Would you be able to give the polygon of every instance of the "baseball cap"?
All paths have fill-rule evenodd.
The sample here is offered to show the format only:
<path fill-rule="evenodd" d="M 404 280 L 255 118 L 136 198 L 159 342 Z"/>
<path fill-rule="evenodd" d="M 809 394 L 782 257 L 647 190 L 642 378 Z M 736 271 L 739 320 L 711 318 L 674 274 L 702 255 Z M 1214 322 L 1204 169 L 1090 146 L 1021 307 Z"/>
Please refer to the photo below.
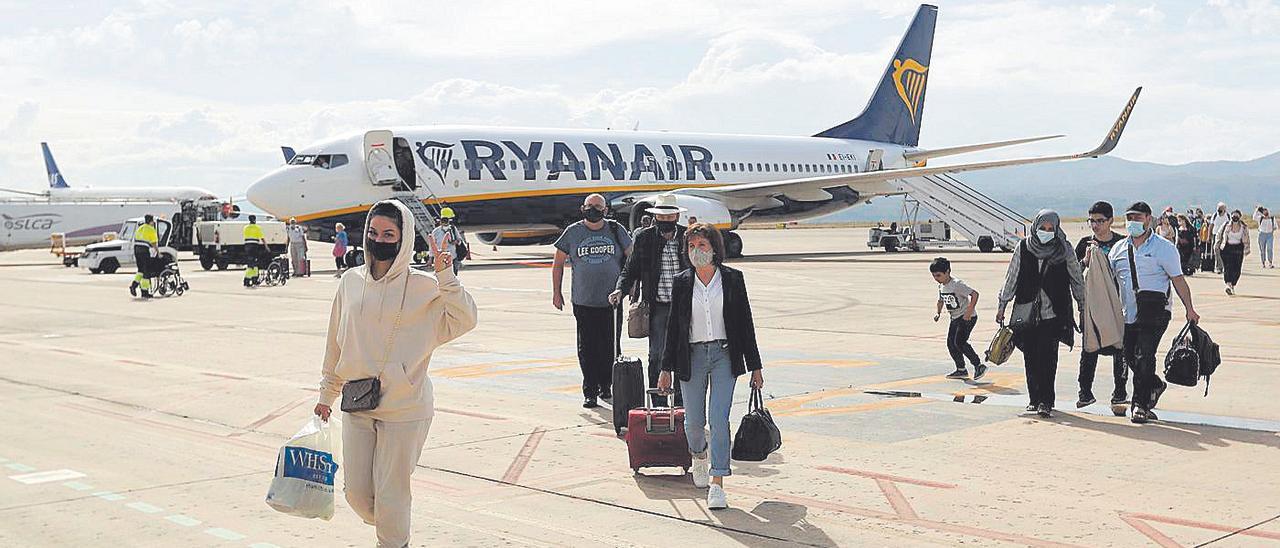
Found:
<path fill-rule="evenodd" d="M 1129 206 L 1126 211 L 1126 215 L 1134 213 L 1141 213 L 1147 215 L 1152 215 L 1152 210 L 1146 202 L 1138 201 Z"/>

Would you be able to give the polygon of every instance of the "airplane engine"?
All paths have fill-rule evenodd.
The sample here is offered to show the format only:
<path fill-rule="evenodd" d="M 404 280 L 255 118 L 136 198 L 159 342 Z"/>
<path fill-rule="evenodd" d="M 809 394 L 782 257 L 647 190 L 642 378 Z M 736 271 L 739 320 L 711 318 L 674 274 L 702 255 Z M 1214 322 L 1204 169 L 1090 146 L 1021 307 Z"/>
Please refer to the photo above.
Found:
<path fill-rule="evenodd" d="M 560 231 L 552 230 L 527 230 L 521 231 L 487 232 L 475 234 L 476 238 L 485 245 L 500 246 L 521 246 L 546 245 L 554 242 L 560 235 Z"/>
<path fill-rule="evenodd" d="M 737 226 L 735 220 L 722 201 L 697 196 L 685 195 L 676 195 L 676 204 L 688 210 L 680 214 L 679 223 L 688 226 L 690 217 L 694 217 L 699 223 L 710 223 L 724 230 L 731 230 Z M 640 220 L 656 200 L 656 196 L 646 196 L 636 202 L 632 208 L 629 223 L 632 228 L 639 226 Z"/>

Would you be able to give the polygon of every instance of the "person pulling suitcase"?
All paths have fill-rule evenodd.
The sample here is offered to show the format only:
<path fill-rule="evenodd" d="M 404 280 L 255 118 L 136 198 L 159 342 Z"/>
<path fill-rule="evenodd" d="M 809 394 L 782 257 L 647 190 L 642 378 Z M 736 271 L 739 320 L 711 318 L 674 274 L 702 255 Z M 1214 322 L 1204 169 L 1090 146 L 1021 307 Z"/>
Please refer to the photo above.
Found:
<path fill-rule="evenodd" d="M 615 306 L 614 323 L 614 342 L 615 356 L 612 368 L 613 410 L 613 420 L 616 435 L 621 435 L 623 428 L 628 427 L 630 410 L 644 406 L 644 367 L 641 359 L 623 355 L 621 348 L 621 337 L 622 311 L 621 306 Z"/>

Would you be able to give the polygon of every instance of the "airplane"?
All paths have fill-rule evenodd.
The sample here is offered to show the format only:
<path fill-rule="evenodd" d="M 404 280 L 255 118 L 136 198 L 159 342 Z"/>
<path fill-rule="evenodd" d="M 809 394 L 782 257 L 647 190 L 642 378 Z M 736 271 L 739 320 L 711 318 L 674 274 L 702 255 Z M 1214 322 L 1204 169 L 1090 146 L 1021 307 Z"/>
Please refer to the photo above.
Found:
<path fill-rule="evenodd" d="M 245 193 L 252 203 L 280 218 L 295 217 L 328 240 L 337 221 L 361 235 L 366 210 L 376 201 L 408 194 L 429 208 L 448 205 L 457 213 L 456 222 L 488 244 L 507 245 L 550 243 L 564 227 L 580 219 L 579 206 L 588 193 L 603 193 L 617 218 L 634 227 L 659 194 L 668 193 L 693 217 L 721 228 L 729 255 L 740 256 L 743 245 L 735 231 L 744 221 L 788 222 L 826 215 L 884 196 L 911 195 L 948 221 L 958 223 L 983 251 L 1012 248 L 1026 233 L 1027 220 L 951 177 L 950 173 L 1096 157 L 1115 149 L 1142 88 L 1137 88 L 1100 145 L 1088 152 L 929 167 L 928 160 L 1061 137 L 1057 135 L 930 149 L 918 147 L 937 7 L 921 4 L 865 109 L 857 117 L 809 137 L 502 127 L 450 126 L 393 127 L 339 136 L 295 151 L 285 147 L 286 164 L 259 178 Z"/>
<path fill-rule="evenodd" d="M 66 246 L 77 246 L 99 241 L 104 233 L 119 230 L 124 220 L 149 214 L 176 220 L 181 216 L 208 218 L 222 205 L 215 194 L 203 189 L 185 186 L 76 188 L 70 186 L 59 169 L 47 144 L 42 141 L 41 146 L 50 188 L 42 191 L 0 189 L 9 195 L 0 198 L 0 251 L 49 247 L 51 233 L 63 233 Z"/>

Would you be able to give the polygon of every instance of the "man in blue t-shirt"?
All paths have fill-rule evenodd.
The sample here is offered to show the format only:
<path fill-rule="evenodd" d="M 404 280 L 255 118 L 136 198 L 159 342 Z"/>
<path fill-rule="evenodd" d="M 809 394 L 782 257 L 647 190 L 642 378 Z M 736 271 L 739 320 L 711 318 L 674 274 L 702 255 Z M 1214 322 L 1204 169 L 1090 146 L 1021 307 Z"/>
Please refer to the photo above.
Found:
<path fill-rule="evenodd" d="M 1185 308 L 1187 321 L 1193 323 L 1200 321 L 1193 305 L 1191 292 L 1182 272 L 1179 253 L 1173 243 L 1158 237 L 1153 237 L 1151 207 L 1144 202 L 1136 202 L 1126 210 L 1126 227 L 1129 237 L 1117 243 L 1110 252 L 1109 259 L 1118 282 L 1125 315 L 1124 350 L 1125 362 L 1133 372 L 1134 386 L 1130 418 L 1135 424 L 1157 419 L 1152 410 L 1167 385 L 1156 376 L 1156 351 L 1171 319 L 1172 302 L 1169 298 L 1170 288 L 1175 289 Z M 1143 293 L 1144 311 L 1139 315 L 1138 292 Z M 1164 294 L 1163 307 L 1159 301 L 1158 294 Z"/>
<path fill-rule="evenodd" d="M 627 230 L 615 221 L 605 218 L 609 207 L 601 194 L 592 194 L 585 199 L 581 209 L 584 219 L 567 227 L 555 244 L 556 251 L 552 271 L 553 307 L 563 310 L 564 300 L 561 287 L 565 262 L 572 266 L 571 299 L 577 327 L 577 349 L 583 380 L 584 408 L 598 407 L 597 398 L 611 399 L 612 366 L 614 355 L 615 322 L 614 311 L 609 299 L 632 247 L 632 240 Z"/>

